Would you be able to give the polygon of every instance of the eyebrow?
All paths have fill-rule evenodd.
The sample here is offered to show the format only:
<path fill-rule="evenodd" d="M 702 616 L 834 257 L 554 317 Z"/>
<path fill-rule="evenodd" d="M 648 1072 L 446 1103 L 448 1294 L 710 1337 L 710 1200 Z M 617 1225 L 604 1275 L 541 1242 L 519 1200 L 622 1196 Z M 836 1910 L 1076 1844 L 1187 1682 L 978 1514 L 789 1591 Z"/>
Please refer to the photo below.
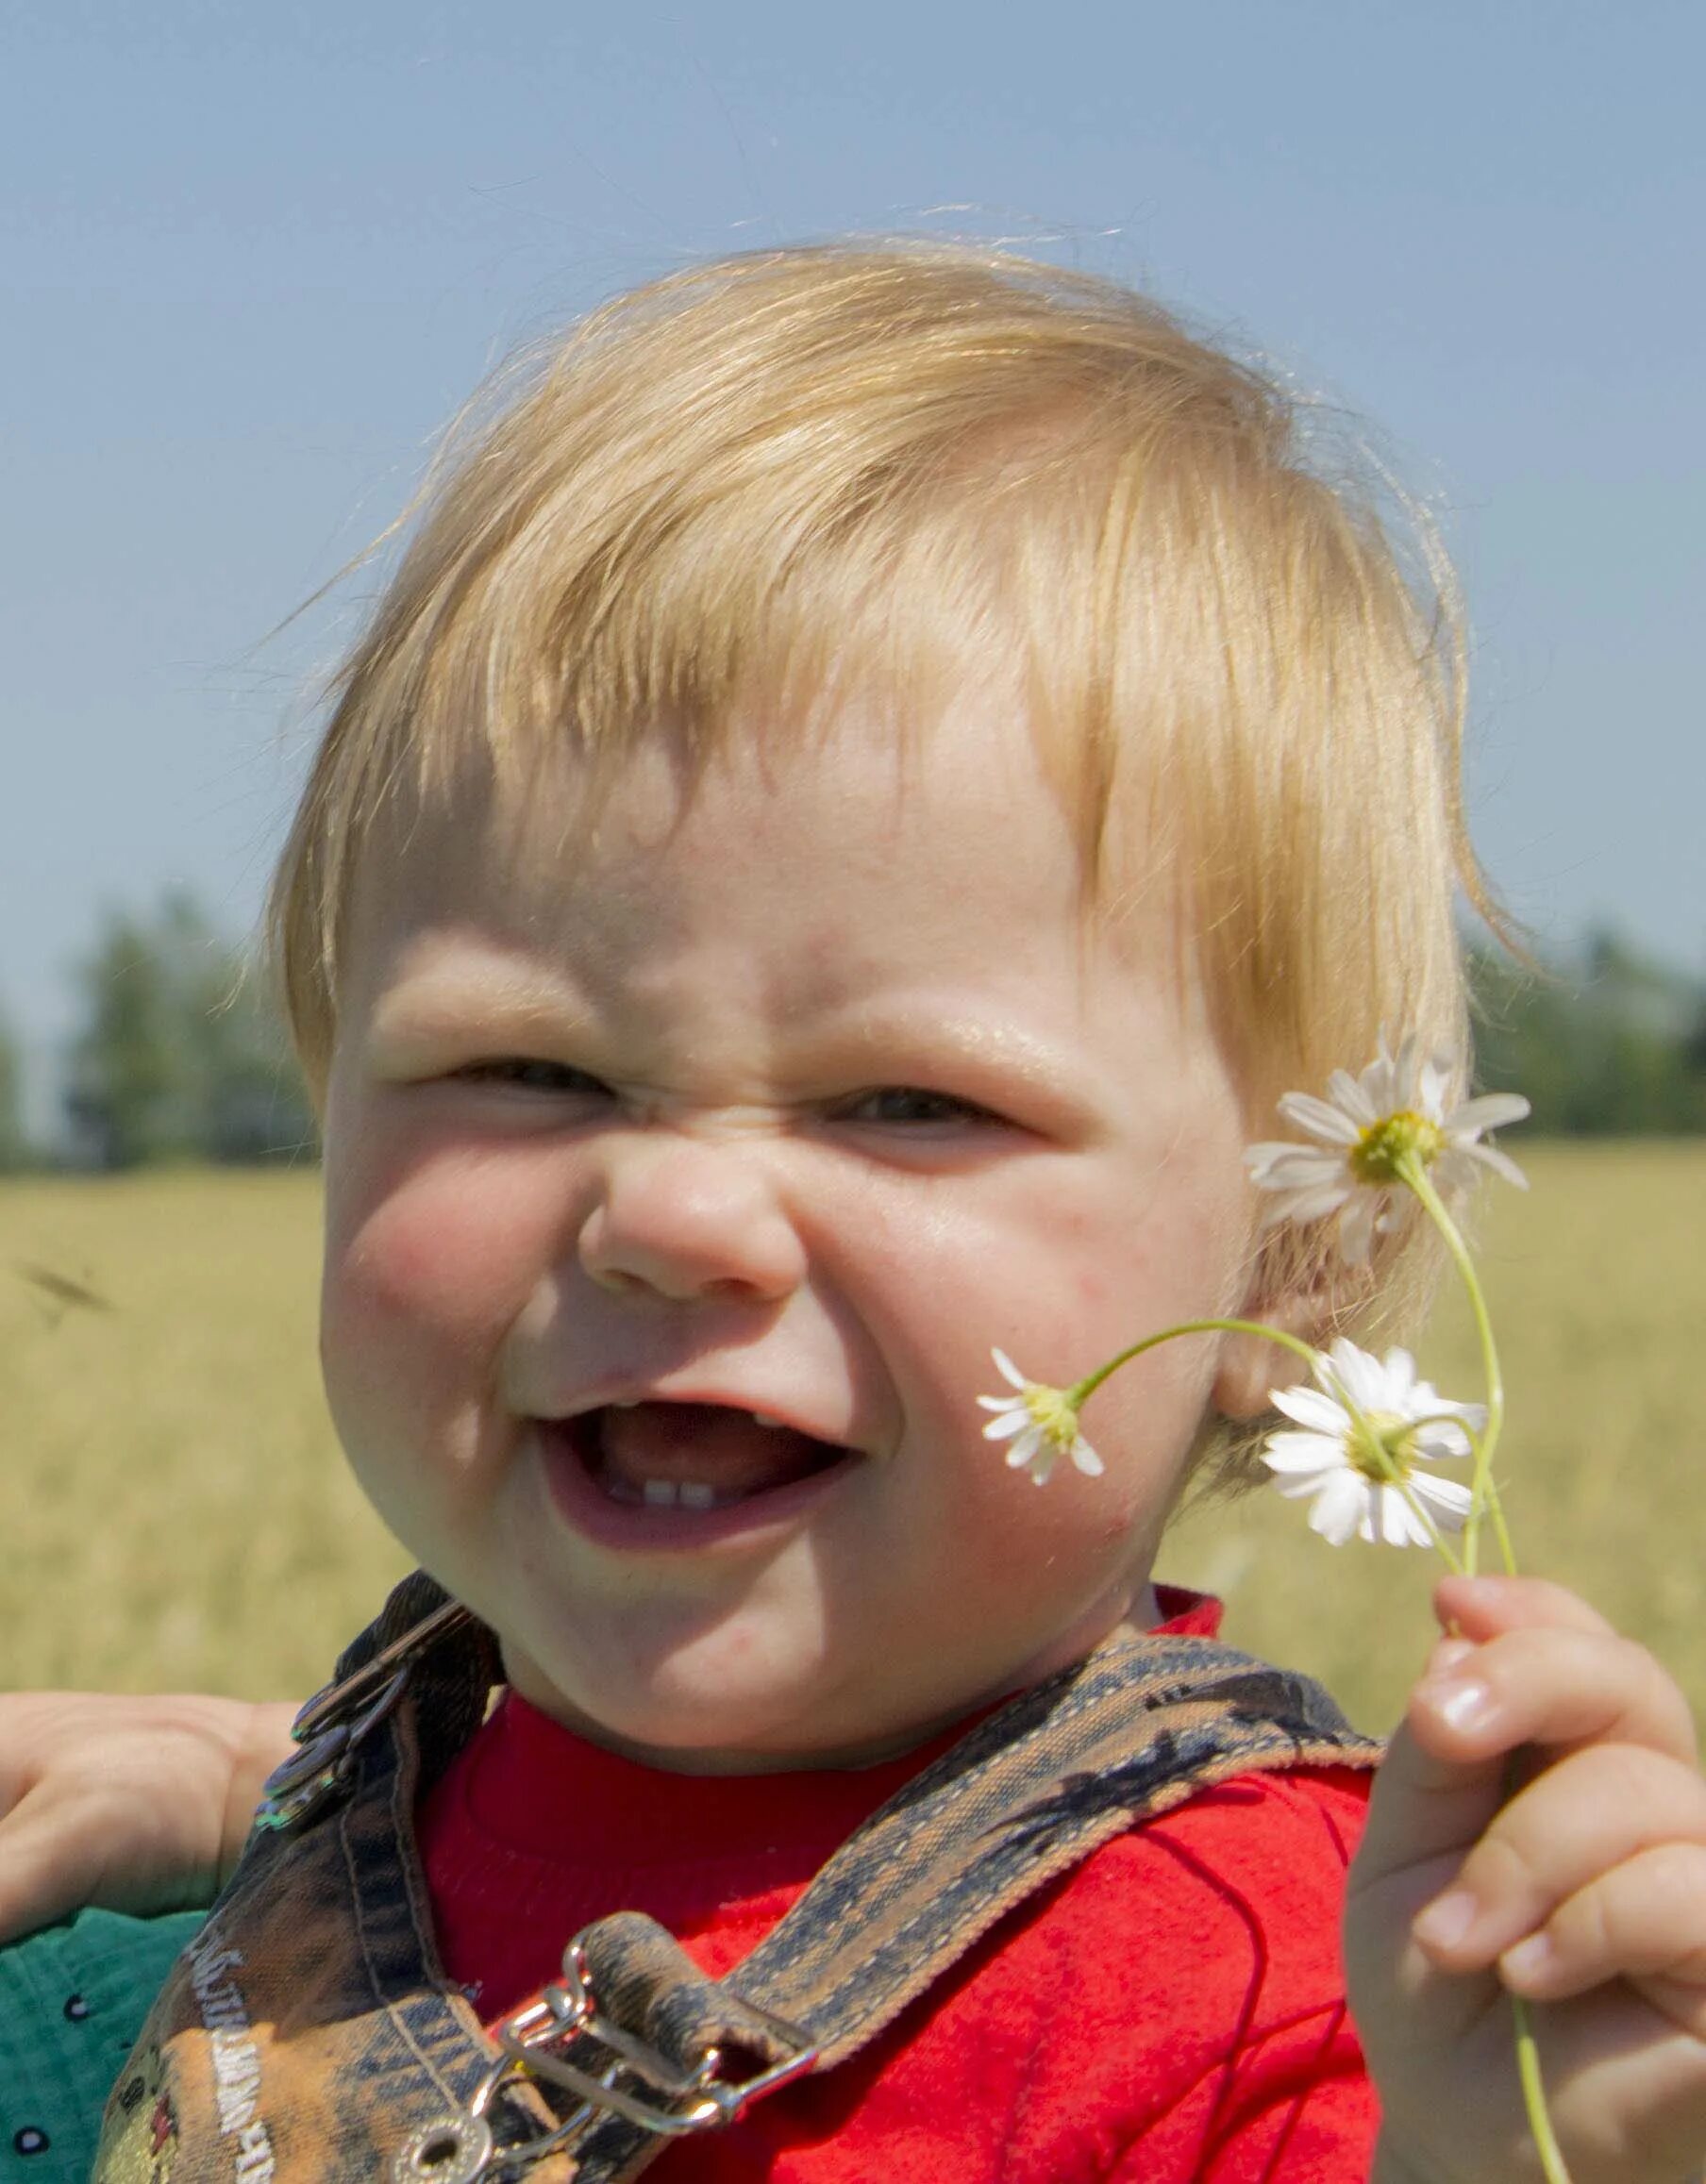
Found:
<path fill-rule="evenodd" d="M 915 1056 L 922 1075 L 932 1079 L 956 1069 L 991 1077 L 991 1096 L 998 1099 L 1001 1086 L 1021 1086 L 1065 1116 L 1068 1112 L 1081 1120 L 1098 1106 L 1108 1089 L 1103 1072 L 1079 1050 L 1011 1025 L 994 1025 L 977 1018 L 932 1015 L 927 1018 L 895 1017 L 874 1010 L 845 1045 L 838 1040 L 834 1050 L 852 1060 L 864 1046 L 890 1050 L 883 1073 L 904 1072 Z"/>
<path fill-rule="evenodd" d="M 1071 1064 L 1068 1055 L 1048 1041 L 1010 1026 L 995 1026 L 977 1019 L 931 1015 L 927 1018 L 895 1017 L 875 1012 L 858 1025 L 853 1043 L 877 1045 L 886 1041 L 902 1046 L 926 1043 L 967 1063 L 997 1065 L 1004 1074 L 1036 1083 L 1058 1083 Z"/>
<path fill-rule="evenodd" d="M 1040 1099 L 1081 1116 L 1106 1089 L 1102 1074 L 1079 1050 L 1011 1025 L 995 1025 L 974 1016 L 952 1016 L 921 1007 L 900 1010 L 849 999 L 812 1033 L 818 1062 L 856 1076 L 867 1052 L 876 1067 L 870 1082 L 904 1079 L 914 1068 L 921 1079 L 938 1080 L 959 1069 L 990 1077 L 990 1097 L 998 1097 L 999 1084 L 1021 1085 Z M 478 960 L 434 963 L 403 975 L 381 995 L 373 1011 L 370 1037 L 379 1044 L 430 1050 L 436 1041 L 464 1039 L 472 1026 L 494 1041 L 575 1040 L 610 1025 L 573 989 L 543 968 L 493 955 Z"/>
<path fill-rule="evenodd" d="M 372 1031 L 377 1039 L 424 1042 L 466 1031 L 471 1019 L 516 1033 L 572 1030 L 589 1022 L 587 1006 L 557 980 L 535 970 L 490 959 L 478 966 L 435 966 L 404 975 L 381 995 L 373 1011 Z"/>

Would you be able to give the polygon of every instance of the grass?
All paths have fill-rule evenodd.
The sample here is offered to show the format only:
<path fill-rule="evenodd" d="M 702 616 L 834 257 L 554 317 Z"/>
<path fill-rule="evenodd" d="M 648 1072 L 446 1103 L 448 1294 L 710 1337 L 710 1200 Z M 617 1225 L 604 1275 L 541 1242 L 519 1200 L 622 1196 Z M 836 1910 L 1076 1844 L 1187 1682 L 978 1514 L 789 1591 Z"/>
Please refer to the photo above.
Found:
<path fill-rule="evenodd" d="M 113 1181 L 22 1181 L 0 1189 L 0 1390 L 8 1456 L 0 1485 L 0 1687 L 205 1688 L 262 1696 L 306 1693 L 406 1564 L 344 1473 L 317 1388 L 313 1329 L 318 1190 L 312 1175 L 171 1173 Z M 1502 1462 L 1507 1504 L 1524 1565 L 1573 1583 L 1670 1662 L 1698 1704 L 1706 1699 L 1706 1629 L 1692 1557 L 1698 1440 L 1691 1360 L 1706 1331 L 1706 1145 L 1530 1146 L 1531 1195 L 1500 1192 L 1487 1206 L 1480 1255 L 1504 1351 L 1512 1413 Z M 1307 1532 L 1298 1508 L 1263 1495 L 1188 1517 L 1162 1551 L 1162 1573 L 1226 1594 L 1229 1638 L 1324 1676 L 1360 1722 L 1386 1725 L 1427 1648 L 1431 1556 L 1325 1545 Z M 1456 1298 L 1447 1294 L 1422 1358 L 1446 1393 L 1476 1393 L 1474 1342 Z M 40 1269 L 88 1286 L 110 1309 L 54 1299 L 35 1277 Z"/>
<path fill-rule="evenodd" d="M 199 1688 L 263 1697 L 305 1693 L 325 1679 L 339 1643 L 363 1622 L 405 1562 L 346 1475 L 319 1392 L 314 1330 L 319 1184 L 310 1175 L 180 1172 L 109 1181 L 18 1182 L 0 1192 L 0 1390 L 10 1453 L 0 1492 L 0 1683 L 125 1689 Z M 112 1309 L 58 1308 L 20 1269 L 47 1268 L 92 1288 Z"/>

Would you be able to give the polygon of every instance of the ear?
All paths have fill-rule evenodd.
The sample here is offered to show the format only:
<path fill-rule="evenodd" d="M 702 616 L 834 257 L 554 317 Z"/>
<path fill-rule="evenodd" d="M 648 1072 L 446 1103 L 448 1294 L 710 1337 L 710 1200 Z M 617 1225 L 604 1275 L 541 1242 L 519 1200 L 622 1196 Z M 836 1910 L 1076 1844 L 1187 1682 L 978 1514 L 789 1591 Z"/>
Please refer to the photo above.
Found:
<path fill-rule="evenodd" d="M 1249 1292 L 1237 1315 L 1317 1345 L 1325 1342 L 1351 1301 L 1345 1292 L 1347 1271 L 1341 1267 L 1302 1269 L 1292 1256 L 1270 1250 L 1261 1256 Z M 1290 1386 L 1306 1377 L 1305 1364 L 1285 1347 L 1255 1335 L 1230 1334 L 1224 1337 L 1211 1398 L 1213 1409 L 1229 1421 L 1246 1422 L 1271 1409 L 1271 1392 Z"/>

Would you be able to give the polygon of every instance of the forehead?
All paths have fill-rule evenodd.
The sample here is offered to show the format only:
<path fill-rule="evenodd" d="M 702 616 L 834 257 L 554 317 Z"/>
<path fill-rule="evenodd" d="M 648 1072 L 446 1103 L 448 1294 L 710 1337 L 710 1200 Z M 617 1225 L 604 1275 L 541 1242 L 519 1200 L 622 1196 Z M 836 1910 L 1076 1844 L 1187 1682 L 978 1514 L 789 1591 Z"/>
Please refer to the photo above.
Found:
<path fill-rule="evenodd" d="M 564 950 L 618 978 L 626 961 L 676 939 L 700 946 L 720 934 L 731 954 L 765 952 L 783 914 L 795 955 L 855 966 L 866 939 L 890 955 L 900 925 L 920 956 L 965 950 L 995 905 L 1013 910 L 1024 931 L 1083 949 L 1112 930 L 1146 955 L 1178 940 L 1175 890 L 1137 828 L 1115 826 L 1112 883 L 1093 902 L 1066 798 L 1021 706 L 998 685 L 958 692 L 928 722 L 906 718 L 892 699 L 858 695 L 803 722 L 753 706 L 699 756 L 689 734 L 661 726 L 638 736 L 617 762 L 599 767 L 562 750 L 510 785 L 467 772 L 443 795 L 392 815 L 368 845 L 358 875 L 345 960 L 357 979 L 426 927 L 477 929 L 525 949 Z"/>

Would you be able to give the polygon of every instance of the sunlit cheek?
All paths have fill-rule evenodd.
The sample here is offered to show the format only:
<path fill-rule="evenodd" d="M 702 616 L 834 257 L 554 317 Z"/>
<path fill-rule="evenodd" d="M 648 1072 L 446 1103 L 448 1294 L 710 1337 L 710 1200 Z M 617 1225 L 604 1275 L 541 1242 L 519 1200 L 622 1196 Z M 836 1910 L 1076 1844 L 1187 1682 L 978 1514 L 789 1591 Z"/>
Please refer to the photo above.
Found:
<path fill-rule="evenodd" d="M 553 1264 L 556 1237 L 549 1196 L 526 1164 L 445 1157 L 420 1164 L 384 1187 L 363 1189 L 359 1175 L 333 1175 L 329 1196 L 322 1347 L 333 1404 L 419 1414 L 477 1401 L 486 1388 L 503 1338 Z"/>
<path fill-rule="evenodd" d="M 364 1309 L 450 1334 L 486 1325 L 496 1315 L 513 1316 L 552 1258 L 558 1234 L 548 1186 L 529 1162 L 446 1154 L 420 1165 L 391 1188 L 334 1203 L 329 1231 L 349 1291 Z"/>

